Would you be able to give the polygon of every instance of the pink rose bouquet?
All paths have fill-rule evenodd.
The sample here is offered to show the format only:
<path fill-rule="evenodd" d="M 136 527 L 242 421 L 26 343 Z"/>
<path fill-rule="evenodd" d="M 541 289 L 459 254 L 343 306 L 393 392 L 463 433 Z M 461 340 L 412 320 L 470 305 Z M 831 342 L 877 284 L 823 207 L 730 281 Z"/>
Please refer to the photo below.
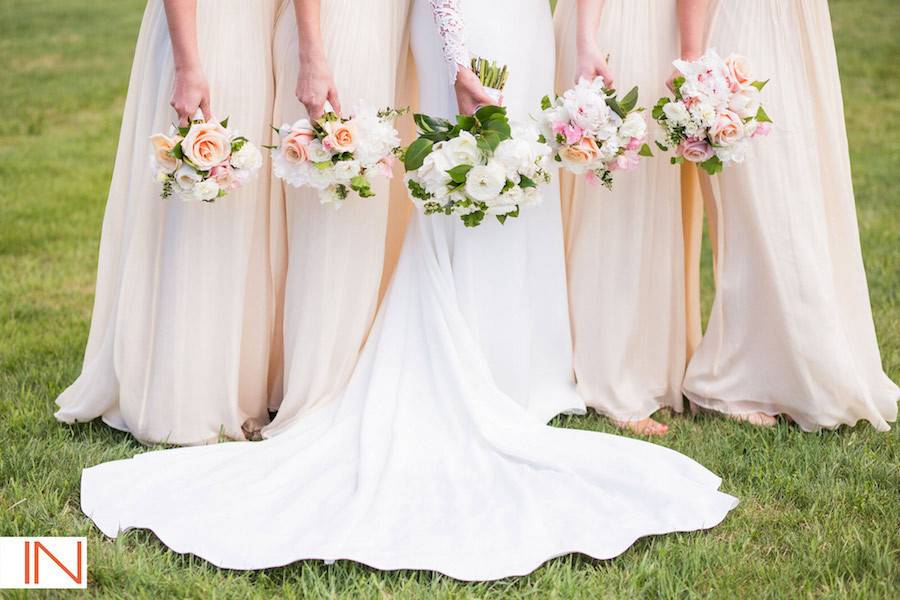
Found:
<path fill-rule="evenodd" d="M 638 88 L 634 88 L 620 100 L 615 97 L 615 90 L 606 88 L 602 76 L 591 81 L 582 78 L 577 85 L 552 102 L 548 96 L 542 100 L 542 110 L 538 118 L 543 140 L 551 146 L 554 160 L 573 173 L 586 175 L 591 181 L 598 181 L 610 189 L 613 184 L 613 172 L 619 170 L 625 171 L 637 168 L 641 156 L 653 156 L 646 142 L 647 124 L 641 108 L 637 108 Z"/>
<path fill-rule="evenodd" d="M 710 49 L 698 60 L 691 62 L 676 60 L 674 65 L 680 74 L 674 81 L 675 98 L 661 98 L 654 108 L 652 115 L 662 128 L 656 143 L 664 151 L 674 148 L 675 155 L 671 160 L 674 165 L 686 161 L 699 164 L 710 176 L 720 172 L 725 166 L 743 162 L 751 139 L 768 135 L 772 129 L 772 123 L 761 103 L 760 93 L 768 82 L 753 80 L 746 59 L 735 54 L 722 59 L 714 49 Z"/>
<path fill-rule="evenodd" d="M 392 122 L 405 111 L 393 109 L 378 110 L 368 105 L 360 104 L 353 111 L 350 117 L 343 118 L 329 109 L 319 120 L 300 119 L 292 125 L 286 124 L 276 130 L 281 139 L 279 145 L 268 147 L 272 150 L 274 175 L 294 187 L 310 187 L 318 191 L 322 204 L 333 204 L 337 209 L 352 191 L 364 198 L 373 197 L 371 176 L 376 175 L 391 177 L 394 155 L 400 149 L 400 138 Z"/>
<path fill-rule="evenodd" d="M 199 114 L 194 117 L 189 125 L 184 127 L 173 126 L 168 134 L 154 134 L 150 139 L 153 148 L 152 165 L 155 177 L 162 185 L 161 197 L 165 199 L 172 197 L 184 201 L 212 202 L 243 186 L 261 166 L 262 158 L 259 149 L 246 138 L 228 129 L 228 119 L 221 121 L 205 121 Z"/>

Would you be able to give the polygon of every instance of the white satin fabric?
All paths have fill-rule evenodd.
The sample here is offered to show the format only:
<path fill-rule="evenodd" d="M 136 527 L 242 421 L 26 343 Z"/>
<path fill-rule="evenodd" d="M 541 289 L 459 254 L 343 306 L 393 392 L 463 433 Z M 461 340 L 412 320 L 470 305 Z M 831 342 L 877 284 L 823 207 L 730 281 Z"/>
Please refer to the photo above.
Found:
<path fill-rule="evenodd" d="M 169 105 L 174 79 L 173 55 L 162 0 L 149 0 L 137 44 L 116 159 L 101 235 L 96 293 L 91 328 L 81 375 L 58 399 L 57 419 L 68 423 L 102 417 L 105 422 L 148 443 L 196 444 L 216 441 L 220 437 L 244 439 L 244 429 L 255 430 L 267 422 L 269 354 L 275 327 L 275 293 L 269 257 L 269 162 L 267 157 L 253 182 L 213 204 L 162 200 L 150 166 L 150 135 L 167 131 L 177 117 Z M 197 34 L 200 58 L 210 86 L 212 111 L 217 118 L 229 117 L 231 126 L 258 144 L 270 144 L 273 96 L 272 36 L 277 13 L 285 7 L 285 0 L 198 0 Z"/>
<path fill-rule="evenodd" d="M 464 580 L 489 580 L 528 573 L 550 558 L 577 551 L 599 559 L 615 557 L 643 535 L 710 528 L 722 520 L 737 500 L 717 490 L 721 480 L 691 459 L 660 446 L 600 433 L 552 428 L 540 423 L 550 412 L 571 406 L 572 388 L 567 365 L 552 353 L 567 337 L 529 319 L 566 320 L 552 312 L 542 316 L 534 307 L 551 305 L 551 283 L 532 281 L 527 273 L 562 273 L 561 239 L 552 237 L 555 196 L 549 192 L 543 206 L 521 220 L 467 231 L 450 218 L 413 216 L 389 292 L 348 386 L 339 398 L 300 418 L 280 435 L 262 442 L 152 452 L 84 470 L 82 481 L 82 508 L 109 537 L 131 527 L 152 529 L 174 551 L 195 554 L 223 568 L 246 569 L 270 568 L 301 559 L 352 560 L 382 569 L 430 569 Z M 513 73 L 506 100 L 515 114 L 524 115 L 552 83 L 553 57 L 549 9 L 545 0 L 496 0 L 466 19 L 474 52 L 508 62 Z M 424 75 L 421 110 L 443 114 L 452 112 L 449 80 L 428 0 L 416 0 L 412 15 L 412 39 L 419 73 Z M 465 1 L 465 9 L 476 10 L 475 1 Z"/>
<path fill-rule="evenodd" d="M 685 395 L 701 406 L 729 413 L 759 412 L 788 415 L 807 431 L 867 420 L 880 430 L 887 430 L 897 414 L 898 387 L 883 373 L 872 317 L 860 247 L 838 73 L 827 3 L 821 0 L 756 0 L 720 0 L 710 27 L 710 44 L 724 55 L 735 51 L 748 57 L 758 78 L 771 79 L 762 96 L 765 108 L 776 124 L 769 138 L 755 140 L 744 164 L 728 168 L 711 181 L 717 215 L 717 292 L 706 334 L 690 363 L 684 385 Z"/>

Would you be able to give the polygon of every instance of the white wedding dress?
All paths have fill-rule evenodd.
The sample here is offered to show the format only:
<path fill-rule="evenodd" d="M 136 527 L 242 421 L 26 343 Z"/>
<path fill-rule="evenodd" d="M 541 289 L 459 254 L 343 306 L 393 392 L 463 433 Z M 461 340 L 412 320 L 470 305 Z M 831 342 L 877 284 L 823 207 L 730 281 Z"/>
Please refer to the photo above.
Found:
<path fill-rule="evenodd" d="M 174 551 L 195 554 L 223 568 L 264 569 L 303 559 L 352 560 L 381 569 L 435 570 L 461 580 L 489 580 L 528 573 L 550 558 L 577 551 L 602 560 L 622 553 L 641 536 L 709 528 L 720 522 L 737 501 L 718 490 L 720 479 L 686 456 L 660 446 L 612 435 L 548 427 L 506 392 L 493 371 L 489 335 L 511 335 L 508 352 L 520 352 L 524 342 L 534 357 L 545 348 L 538 332 L 500 331 L 506 310 L 523 299 L 498 297 L 507 291 L 506 274 L 496 271 L 476 296 L 479 263 L 470 253 L 487 250 L 494 235 L 498 240 L 491 251 L 508 252 L 498 241 L 508 234 L 514 244 L 539 239 L 540 218 L 512 220 L 502 229 L 462 230 L 450 218 L 414 216 L 391 287 L 349 385 L 339 398 L 308 414 L 274 439 L 152 452 L 86 469 L 82 479 L 82 508 L 109 537 L 129 528 L 149 528 Z M 513 74 L 505 99 L 515 115 L 525 113 L 540 85 L 552 86 L 553 49 L 547 0 L 494 0 L 480 4 L 478 18 L 467 22 L 469 38 L 478 52 L 508 62 Z M 417 0 L 412 16 L 413 45 L 423 85 L 423 110 L 449 113 L 450 88 L 429 0 Z M 518 369 L 547 394 L 567 394 L 568 373 L 556 374 L 551 366 L 527 361 Z M 468 3 L 443 1 L 434 9 L 448 36 L 458 32 Z M 512 278 L 524 261 L 539 263 L 552 248 L 516 246 L 523 255 L 509 257 Z M 549 194 L 537 215 L 559 218 Z"/>

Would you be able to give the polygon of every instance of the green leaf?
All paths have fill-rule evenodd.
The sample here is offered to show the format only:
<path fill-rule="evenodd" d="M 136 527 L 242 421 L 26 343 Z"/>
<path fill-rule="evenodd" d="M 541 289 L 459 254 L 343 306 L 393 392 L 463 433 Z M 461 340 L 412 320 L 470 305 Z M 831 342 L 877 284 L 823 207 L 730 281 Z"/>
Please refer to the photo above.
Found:
<path fill-rule="evenodd" d="M 183 126 L 185 127 L 180 127 L 178 128 L 178 132 L 181 137 L 185 137 L 189 132 L 190 130 L 190 126 Z"/>
<path fill-rule="evenodd" d="M 700 162 L 700 166 L 711 176 L 715 175 L 723 170 L 724 166 L 718 156 L 714 156 L 701 164 Z"/>
<path fill-rule="evenodd" d="M 501 106 L 488 105 L 480 108 L 475 112 L 474 116 L 480 123 L 484 124 L 496 115 L 506 116 L 506 108 Z"/>
<path fill-rule="evenodd" d="M 484 211 L 478 211 L 465 215 L 461 215 L 461 219 L 466 227 L 475 227 L 479 225 L 482 221 L 485 215 Z"/>
<path fill-rule="evenodd" d="M 681 164 L 683 163 L 685 159 L 683 157 L 679 156 L 674 156 L 670 158 L 670 163 L 674 165 L 677 164 Z"/>
<path fill-rule="evenodd" d="M 448 132 L 453 126 L 450 122 L 444 119 L 432 117 L 424 114 L 414 114 L 414 121 L 419 131 L 420 132 L 425 134 L 439 132 Z"/>
<path fill-rule="evenodd" d="M 659 149 L 664 152 L 668 151 L 669 148 L 665 146 L 657 141 L 654 142 Z"/>
<path fill-rule="evenodd" d="M 458 132 L 463 130 L 471 132 L 477 125 L 477 121 L 474 116 L 462 115 L 457 116 L 457 122 L 453 130 L 458 133 Z"/>
<path fill-rule="evenodd" d="M 639 93 L 639 89 L 636 85 L 635 87 L 631 89 L 619 103 L 621 107 L 626 114 L 632 111 L 636 107 Z"/>
<path fill-rule="evenodd" d="M 472 165 L 459 165 L 447 171 L 448 174 L 451 178 L 454 183 L 461 184 L 465 182 L 468 172 L 472 169 Z"/>
<path fill-rule="evenodd" d="M 606 102 L 610 109 L 618 115 L 622 119 L 626 118 L 627 113 L 615 98 L 607 98 Z"/>
<path fill-rule="evenodd" d="M 654 119 L 658 121 L 664 117 L 664 106 L 670 103 L 671 99 L 667 97 L 660 98 L 652 110 L 651 114 Z"/>
<path fill-rule="evenodd" d="M 762 106 L 759 107 L 757 114 L 755 118 L 759 122 L 765 122 L 772 123 L 772 121 Z"/>
<path fill-rule="evenodd" d="M 549 97 L 550 96 L 545 95 L 541 100 L 541 110 L 545 110 L 549 109 L 552 105 L 552 103 Z"/>
<path fill-rule="evenodd" d="M 406 171 L 413 171 L 421 167 L 426 157 L 432 152 L 434 143 L 431 139 L 419 138 L 412 143 L 406 150 L 404 158 L 404 166 Z"/>
<path fill-rule="evenodd" d="M 477 142 L 479 148 L 488 153 L 492 153 L 502 141 L 498 133 L 494 131 L 484 131 L 478 138 Z"/>
<path fill-rule="evenodd" d="M 640 156 L 647 157 L 653 157 L 653 154 L 651 149 L 649 145 L 645 143 L 646 144 L 643 144 L 638 153 Z"/>
<path fill-rule="evenodd" d="M 220 123 L 223 128 L 227 128 L 228 126 L 229 119 L 227 116 L 225 119 L 220 122 Z"/>
<path fill-rule="evenodd" d="M 673 81 L 673 87 L 676 92 L 676 94 L 680 96 L 680 90 L 686 81 L 686 78 L 683 76 L 677 76 Z"/>
<path fill-rule="evenodd" d="M 483 126 L 484 131 L 489 131 L 496 132 L 499 136 L 501 141 L 504 140 L 510 139 L 511 135 L 511 128 L 508 120 L 505 118 L 490 118 Z"/>
<path fill-rule="evenodd" d="M 522 175 L 520 178 L 519 186 L 523 189 L 537 187 L 537 184 L 532 179 Z"/>
<path fill-rule="evenodd" d="M 763 81 L 754 81 L 751 85 L 760 91 L 762 91 L 766 86 L 769 82 L 771 80 L 767 80 Z"/>
<path fill-rule="evenodd" d="M 184 159 L 184 155 L 182 143 L 180 142 L 174 146 L 170 153 L 173 157 L 180 159 Z"/>

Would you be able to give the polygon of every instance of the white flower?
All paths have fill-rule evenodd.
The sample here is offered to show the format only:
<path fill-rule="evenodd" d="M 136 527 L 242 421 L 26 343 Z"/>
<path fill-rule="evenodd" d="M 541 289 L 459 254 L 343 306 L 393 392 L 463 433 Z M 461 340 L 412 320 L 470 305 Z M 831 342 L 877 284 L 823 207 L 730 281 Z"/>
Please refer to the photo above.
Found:
<path fill-rule="evenodd" d="M 176 184 L 182 191 L 189 192 L 194 188 L 196 184 L 200 182 L 202 178 L 200 174 L 192 167 L 184 163 L 176 172 L 174 175 Z"/>
<path fill-rule="evenodd" d="M 361 169 L 359 163 L 353 160 L 343 160 L 345 161 L 340 161 L 333 166 L 333 172 L 332 176 L 334 181 L 341 183 L 349 184 L 351 179 L 360 173 Z"/>
<path fill-rule="evenodd" d="M 619 136 L 626 138 L 633 138 L 642 139 L 646 135 L 647 129 L 647 124 L 642 114 L 638 112 L 632 112 L 627 117 L 619 130 Z"/>
<path fill-rule="evenodd" d="M 535 151 L 535 144 L 524 139 L 519 139 L 511 138 L 500 143 L 494 152 L 493 160 L 499 164 L 505 169 L 507 173 L 518 173 L 530 177 L 537 169 L 537 161 L 540 157 Z M 510 179 L 517 180 L 511 176 Z"/>
<path fill-rule="evenodd" d="M 690 119 L 690 113 L 683 102 L 669 102 L 663 106 L 663 111 L 666 117 L 666 119 L 676 125 L 685 125 Z"/>
<path fill-rule="evenodd" d="M 601 133 L 607 130 L 612 115 L 618 118 L 611 110 L 606 103 L 605 98 L 601 91 L 594 89 L 588 81 L 582 79 L 575 87 L 565 92 L 563 99 L 563 105 L 571 117 L 571 121 L 583 129 L 587 134 L 600 137 Z"/>
<path fill-rule="evenodd" d="M 262 157 L 258 148 L 250 142 L 245 142 L 241 149 L 232 155 L 231 160 L 232 167 L 241 170 L 254 171 L 260 168 L 262 164 Z"/>
<path fill-rule="evenodd" d="M 354 119 L 358 140 L 358 145 L 354 153 L 355 157 L 363 167 L 367 168 L 373 166 L 399 146 L 401 142 L 398 133 L 390 121 L 380 118 L 376 109 L 370 105 L 360 103 L 353 110 Z"/>
<path fill-rule="evenodd" d="M 215 199 L 218 195 L 220 189 L 217 183 L 211 179 L 206 179 L 196 184 L 191 193 L 192 199 L 199 201 L 209 201 Z"/>
<path fill-rule="evenodd" d="M 316 190 L 324 190 L 335 183 L 335 172 L 333 167 L 329 166 L 322 168 L 312 165 L 307 169 L 307 183 Z"/>
<path fill-rule="evenodd" d="M 539 188 L 533 187 L 523 189 L 523 198 L 521 204 L 526 206 L 530 206 L 539 204 L 543 200 L 543 196 L 538 189 Z"/>
<path fill-rule="evenodd" d="M 322 140 L 315 139 L 310 142 L 308 146 L 308 153 L 310 162 L 317 163 L 323 162 L 331 160 L 331 153 L 325 149 L 321 141 Z"/>
<path fill-rule="evenodd" d="M 710 128 L 715 121 L 717 116 L 717 112 L 714 106 L 710 103 L 706 101 L 702 101 L 698 103 L 691 109 L 690 114 L 692 121 L 694 122 L 695 128 Z M 695 136 L 694 135 L 689 133 L 689 135 Z"/>
<path fill-rule="evenodd" d="M 491 161 L 486 165 L 479 165 L 472 168 L 468 173 L 465 188 L 467 195 L 475 200 L 485 202 L 495 199 L 500 193 L 506 183 L 507 178 L 505 168 L 495 161 Z"/>
<path fill-rule="evenodd" d="M 755 117 L 761 105 L 760 94 L 759 89 L 749 86 L 734 94 L 733 94 L 729 102 L 729 108 L 737 114 L 743 119 Z"/>
<path fill-rule="evenodd" d="M 727 164 L 731 163 L 738 164 L 743 163 L 745 159 L 746 153 L 749 147 L 748 138 L 745 138 L 727 147 L 715 147 L 715 153 L 723 163 Z"/>
<path fill-rule="evenodd" d="M 436 191 L 446 186 L 452 180 L 446 171 L 458 165 L 452 163 L 449 156 L 443 151 L 443 142 L 435 145 L 434 149 L 424 160 L 422 165 L 418 170 L 417 178 L 426 190 L 430 193 L 437 195 Z"/>
<path fill-rule="evenodd" d="M 446 141 L 442 147 L 442 151 L 453 166 L 464 165 L 475 165 L 480 163 L 482 159 L 482 151 L 478 148 L 476 138 L 470 133 L 466 131 L 461 131 L 458 137 Z"/>

